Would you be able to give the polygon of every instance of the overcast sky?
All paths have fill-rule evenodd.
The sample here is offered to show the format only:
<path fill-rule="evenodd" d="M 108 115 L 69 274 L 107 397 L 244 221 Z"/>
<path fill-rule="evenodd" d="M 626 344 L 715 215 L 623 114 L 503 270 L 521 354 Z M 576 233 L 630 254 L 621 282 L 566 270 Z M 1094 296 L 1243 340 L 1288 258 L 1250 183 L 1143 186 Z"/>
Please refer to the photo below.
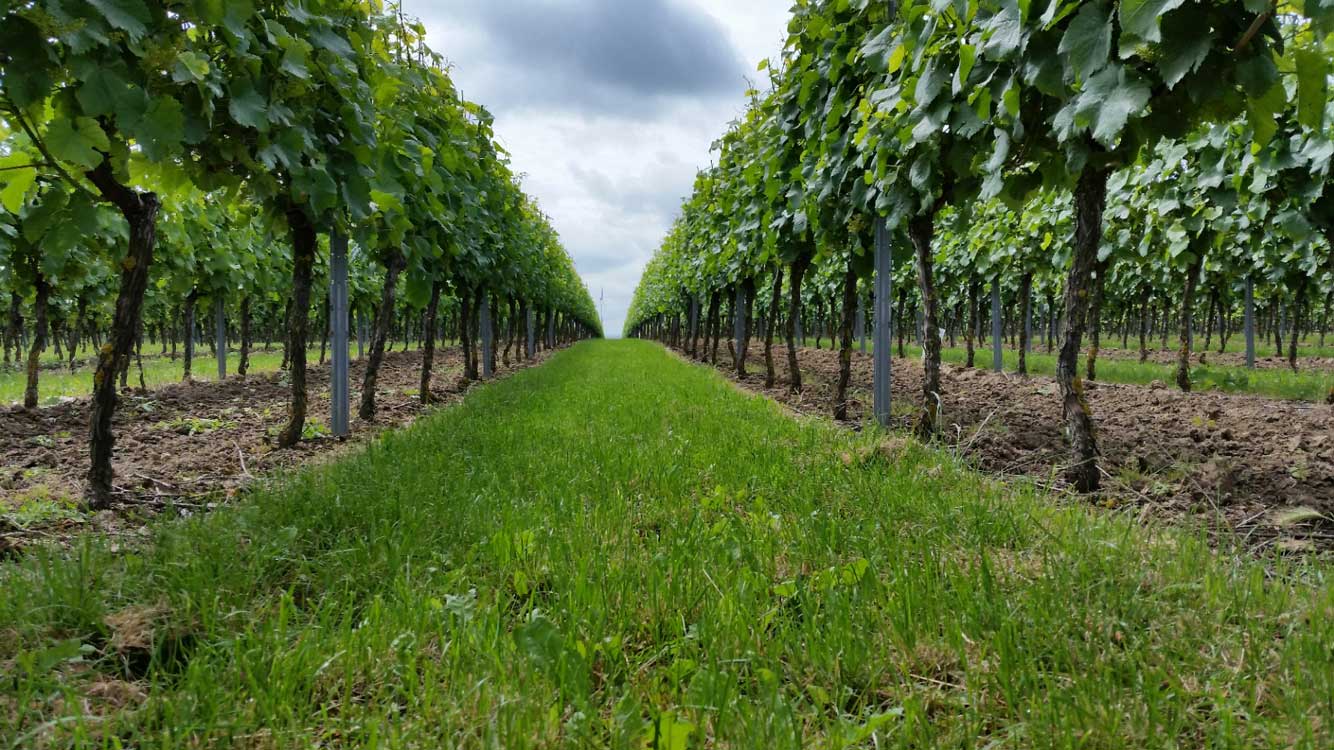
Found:
<path fill-rule="evenodd" d="M 760 81 L 759 60 L 776 55 L 782 44 L 790 0 L 404 0 L 405 11 L 424 20 L 431 45 L 454 65 L 453 78 L 466 98 L 482 103 L 496 115 L 498 140 L 511 153 L 513 169 L 524 176 L 524 186 L 551 218 L 596 301 L 605 292 L 605 329 L 618 337 L 638 278 L 691 188 L 696 170 L 711 163 L 710 145 L 743 110 L 747 81 Z"/>

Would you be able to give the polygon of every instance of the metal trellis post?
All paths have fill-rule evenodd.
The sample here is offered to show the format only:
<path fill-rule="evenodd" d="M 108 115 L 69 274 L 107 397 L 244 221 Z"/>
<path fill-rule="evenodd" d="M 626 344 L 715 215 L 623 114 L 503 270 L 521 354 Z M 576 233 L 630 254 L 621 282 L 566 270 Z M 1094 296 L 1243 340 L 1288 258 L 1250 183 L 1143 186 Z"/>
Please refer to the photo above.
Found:
<path fill-rule="evenodd" d="M 225 304 L 222 294 L 218 293 L 215 302 L 215 335 L 218 377 L 219 381 L 225 380 L 227 372 L 227 346 L 226 337 Z"/>
<path fill-rule="evenodd" d="M 1254 302 L 1254 285 L 1251 279 L 1247 277 L 1245 288 L 1244 321 L 1247 369 L 1255 369 L 1255 325 Z"/>
<path fill-rule="evenodd" d="M 1002 339 L 1003 337 L 1000 280 L 998 276 L 992 283 L 992 317 L 993 371 L 1000 372 L 1003 368 Z"/>
<path fill-rule="evenodd" d="M 329 302 L 332 351 L 331 368 L 331 429 L 335 437 L 346 437 L 350 431 L 349 347 L 348 280 L 348 238 L 339 232 L 330 236 L 330 295 Z"/>
<path fill-rule="evenodd" d="M 889 427 L 891 412 L 891 380 L 892 298 L 892 254 L 888 227 L 883 218 L 877 220 L 875 233 L 874 323 L 874 340 L 873 344 L 874 366 L 873 384 L 874 398 L 873 410 L 877 422 L 884 427 Z"/>

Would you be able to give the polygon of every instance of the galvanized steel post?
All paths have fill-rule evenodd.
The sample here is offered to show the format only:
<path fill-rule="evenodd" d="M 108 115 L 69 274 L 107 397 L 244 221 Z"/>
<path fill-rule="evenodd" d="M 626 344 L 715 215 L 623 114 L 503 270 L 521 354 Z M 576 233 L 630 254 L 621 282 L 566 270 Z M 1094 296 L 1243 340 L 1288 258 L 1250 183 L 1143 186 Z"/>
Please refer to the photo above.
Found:
<path fill-rule="evenodd" d="M 348 272 L 348 238 L 340 233 L 333 233 L 331 237 L 329 308 L 332 345 L 331 376 L 331 430 L 335 437 L 345 437 L 350 433 L 349 351 Z"/>
<path fill-rule="evenodd" d="M 1254 288 L 1252 279 L 1247 278 L 1245 288 L 1244 315 L 1244 321 L 1246 352 L 1246 366 L 1254 370 L 1256 353 L 1255 340 Z"/>
<path fill-rule="evenodd" d="M 891 412 L 891 383 L 892 295 L 892 256 L 888 226 L 881 217 L 877 221 L 875 233 L 875 254 L 874 303 L 873 382 L 874 400 L 873 409 L 876 420 L 883 427 L 889 427 Z"/>
<path fill-rule="evenodd" d="M 1001 303 L 1000 279 L 997 275 L 992 284 L 992 317 L 993 371 L 1000 372 L 1003 368 L 1002 341 L 1003 337 Z"/>
<path fill-rule="evenodd" d="M 225 304 L 222 294 L 218 292 L 215 302 L 215 334 L 218 380 L 222 381 L 226 378 L 227 368 L 227 346 L 226 337 Z"/>

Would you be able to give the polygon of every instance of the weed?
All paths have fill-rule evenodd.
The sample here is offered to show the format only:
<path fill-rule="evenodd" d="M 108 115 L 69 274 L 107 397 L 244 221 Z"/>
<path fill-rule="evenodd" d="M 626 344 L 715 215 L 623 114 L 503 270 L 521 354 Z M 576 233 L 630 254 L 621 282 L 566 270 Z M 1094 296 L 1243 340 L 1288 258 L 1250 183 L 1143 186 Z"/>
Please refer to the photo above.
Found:
<path fill-rule="evenodd" d="M 234 429 L 238 426 L 237 422 L 220 419 L 188 416 L 183 416 L 152 424 L 153 429 L 167 430 L 187 435 L 204 434 L 219 430 Z"/>

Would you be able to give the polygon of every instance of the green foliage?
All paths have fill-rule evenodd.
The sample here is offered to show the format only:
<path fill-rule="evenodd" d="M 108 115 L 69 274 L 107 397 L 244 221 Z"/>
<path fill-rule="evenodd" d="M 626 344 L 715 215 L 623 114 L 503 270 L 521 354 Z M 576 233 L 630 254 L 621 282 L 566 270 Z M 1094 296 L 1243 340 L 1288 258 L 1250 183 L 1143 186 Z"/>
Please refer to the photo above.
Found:
<path fill-rule="evenodd" d="M 1012 290 L 1029 273 L 1039 295 L 1060 294 L 1072 256 L 1075 229 L 1071 189 L 1087 167 L 1112 172 L 1099 258 L 1110 308 L 1134 306 L 1143 290 L 1169 296 L 1182 286 L 1186 267 L 1204 257 L 1204 286 L 1222 287 L 1233 300 L 1247 276 L 1261 284 L 1262 304 L 1281 297 L 1307 279 L 1301 304 L 1320 299 L 1334 284 L 1329 242 L 1334 235 L 1334 191 L 1329 190 L 1334 121 L 1328 90 L 1332 11 L 1322 0 L 1276 14 L 1265 3 L 1150 0 L 1139 2 L 984 1 L 875 3 L 817 0 L 794 7 L 782 60 L 765 64 L 771 84 L 719 141 L 719 166 L 701 172 L 692 195 L 644 276 L 627 320 L 627 333 L 649 319 L 684 315 L 688 298 L 771 273 L 775 266 L 804 256 L 815 260 L 808 298 L 827 300 L 849 257 L 866 257 L 875 216 L 883 217 L 894 236 L 896 289 L 916 285 L 901 229 L 911 217 L 937 217 L 932 249 L 946 310 L 961 303 L 970 284 L 998 277 Z M 852 266 L 865 278 L 870 263 Z"/>
<path fill-rule="evenodd" d="M 442 58 L 426 46 L 422 25 L 378 4 L 355 0 L 313 0 L 298 5 L 192 0 L 167 6 L 134 0 L 40 1 L 6 5 L 0 16 L 0 278 L 0 289 L 26 294 L 31 283 L 17 270 L 33 254 L 53 281 L 58 319 L 80 310 L 88 320 L 107 320 L 127 237 L 113 186 L 158 196 L 163 205 L 145 318 L 171 316 L 187 295 L 224 299 L 234 319 L 244 299 L 267 319 L 282 318 L 293 259 L 284 224 L 295 210 L 322 232 L 341 231 L 352 236 L 352 305 L 365 313 L 378 298 L 385 260 L 400 253 L 406 262 L 404 310 L 424 307 L 434 282 L 457 294 L 480 287 L 599 330 L 596 309 L 550 224 L 522 189 L 495 140 L 487 110 L 458 96 Z"/>

